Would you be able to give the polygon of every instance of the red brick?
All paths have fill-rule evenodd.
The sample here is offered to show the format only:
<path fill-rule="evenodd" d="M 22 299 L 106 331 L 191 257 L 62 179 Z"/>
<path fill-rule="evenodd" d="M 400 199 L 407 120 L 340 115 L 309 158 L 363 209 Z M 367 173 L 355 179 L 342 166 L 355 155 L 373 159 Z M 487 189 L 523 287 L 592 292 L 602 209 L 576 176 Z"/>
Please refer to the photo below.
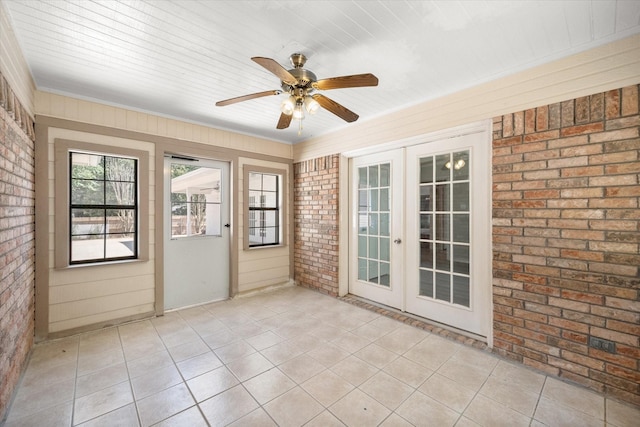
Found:
<path fill-rule="evenodd" d="M 622 88 L 621 112 L 623 116 L 636 115 L 639 113 L 638 90 L 638 85 Z"/>
<path fill-rule="evenodd" d="M 561 137 L 566 137 L 578 135 L 589 134 L 596 132 L 602 132 L 604 129 L 604 124 L 602 121 L 597 123 L 593 123 L 584 125 L 578 125 L 570 127 L 564 128 L 561 131 Z"/>

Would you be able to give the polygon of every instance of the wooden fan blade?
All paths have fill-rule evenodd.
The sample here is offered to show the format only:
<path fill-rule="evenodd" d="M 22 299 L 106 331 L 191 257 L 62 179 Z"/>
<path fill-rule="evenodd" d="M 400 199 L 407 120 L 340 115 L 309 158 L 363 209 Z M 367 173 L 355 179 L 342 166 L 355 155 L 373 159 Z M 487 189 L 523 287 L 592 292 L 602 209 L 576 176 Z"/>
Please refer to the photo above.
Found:
<path fill-rule="evenodd" d="M 353 122 L 357 120 L 359 116 L 345 107 L 338 103 L 320 94 L 311 95 L 321 106 L 344 120 L 348 122 Z"/>
<path fill-rule="evenodd" d="M 369 73 L 367 74 L 352 75 L 346 76 L 336 77 L 318 80 L 318 81 L 312 84 L 313 88 L 320 90 L 325 90 L 356 87 L 375 86 L 379 85 L 377 77 Z"/>
<path fill-rule="evenodd" d="M 221 101 L 216 102 L 215 106 L 224 106 L 236 103 L 258 98 L 273 95 L 278 95 L 282 93 L 281 91 L 277 90 L 269 90 L 271 91 L 266 91 L 237 97 Z"/>
<path fill-rule="evenodd" d="M 290 124 L 292 119 L 292 115 L 288 115 L 283 113 L 282 112 L 277 125 L 277 129 L 284 129 L 288 128 Z"/>
<path fill-rule="evenodd" d="M 298 83 L 297 79 L 276 61 L 270 58 L 260 57 L 252 57 L 251 59 L 263 67 L 277 76 L 280 80 L 289 85 L 294 86 Z"/>

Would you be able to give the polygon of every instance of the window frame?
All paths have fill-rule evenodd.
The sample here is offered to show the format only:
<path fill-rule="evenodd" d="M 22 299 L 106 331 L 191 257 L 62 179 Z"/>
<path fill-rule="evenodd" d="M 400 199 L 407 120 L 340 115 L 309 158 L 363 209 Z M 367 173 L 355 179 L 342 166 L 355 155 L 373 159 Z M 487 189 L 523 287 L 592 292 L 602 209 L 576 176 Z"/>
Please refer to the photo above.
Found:
<path fill-rule="evenodd" d="M 69 140 L 55 139 L 55 146 L 54 175 L 54 213 L 55 235 L 54 262 L 55 268 L 62 268 L 107 265 L 113 263 L 123 263 L 145 261 L 149 260 L 149 155 L 148 151 Z M 78 153 L 120 158 L 128 158 L 136 160 L 137 166 L 136 187 L 137 207 L 135 211 L 137 226 L 135 232 L 135 244 L 136 248 L 134 257 L 118 257 L 77 261 L 71 261 L 71 211 L 72 207 L 71 198 L 71 153 Z M 98 204 L 97 209 L 105 207 Z"/>
<path fill-rule="evenodd" d="M 244 230 L 243 237 L 244 250 L 252 250 L 283 247 L 286 246 L 287 227 L 286 222 L 286 199 L 285 195 L 287 191 L 287 169 L 268 168 L 250 165 L 243 166 L 243 191 L 244 195 L 243 199 L 244 205 L 243 210 L 244 216 L 243 222 Z M 277 188 L 277 207 L 274 209 L 250 209 L 249 175 L 253 173 L 268 175 L 276 175 L 278 179 Z M 275 211 L 277 215 L 278 243 L 262 244 L 251 244 L 250 237 L 251 223 L 258 223 L 260 220 L 257 213 L 264 210 L 271 211 Z"/>

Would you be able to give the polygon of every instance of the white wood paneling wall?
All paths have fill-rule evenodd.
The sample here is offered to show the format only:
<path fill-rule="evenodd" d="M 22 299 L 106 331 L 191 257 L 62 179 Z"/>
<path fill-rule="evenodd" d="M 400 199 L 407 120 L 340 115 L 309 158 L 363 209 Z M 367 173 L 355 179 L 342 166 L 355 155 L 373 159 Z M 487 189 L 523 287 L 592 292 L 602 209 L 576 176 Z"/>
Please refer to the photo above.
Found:
<path fill-rule="evenodd" d="M 208 145 L 276 156 L 286 158 L 292 158 L 292 149 L 291 145 L 246 135 L 190 123 L 90 101 L 78 99 L 42 91 L 37 91 L 35 98 L 36 113 L 41 115 L 138 132 L 159 136 L 191 141 Z"/>
<path fill-rule="evenodd" d="M 489 118 L 503 114 L 575 98 L 622 87 L 640 82 L 640 34 L 619 41 L 488 83 L 365 122 L 353 124 L 348 128 L 294 145 L 294 161 L 297 162 L 330 154 L 340 153 L 373 145 L 395 141 Z"/>

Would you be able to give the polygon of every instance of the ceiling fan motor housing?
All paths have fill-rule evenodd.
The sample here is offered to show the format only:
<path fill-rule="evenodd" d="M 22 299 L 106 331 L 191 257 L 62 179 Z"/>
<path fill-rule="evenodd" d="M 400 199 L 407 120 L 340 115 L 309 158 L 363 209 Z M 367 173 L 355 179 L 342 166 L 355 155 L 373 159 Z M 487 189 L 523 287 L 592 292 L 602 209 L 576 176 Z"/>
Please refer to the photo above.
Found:
<path fill-rule="evenodd" d="M 295 96 L 299 95 L 300 89 L 306 94 L 310 93 L 314 90 L 311 85 L 318 80 L 316 76 L 312 71 L 306 69 L 300 68 L 295 68 L 288 71 L 291 75 L 297 79 L 297 84 L 293 86 L 286 83 L 282 81 L 282 88 L 284 92 L 290 93 Z"/>

